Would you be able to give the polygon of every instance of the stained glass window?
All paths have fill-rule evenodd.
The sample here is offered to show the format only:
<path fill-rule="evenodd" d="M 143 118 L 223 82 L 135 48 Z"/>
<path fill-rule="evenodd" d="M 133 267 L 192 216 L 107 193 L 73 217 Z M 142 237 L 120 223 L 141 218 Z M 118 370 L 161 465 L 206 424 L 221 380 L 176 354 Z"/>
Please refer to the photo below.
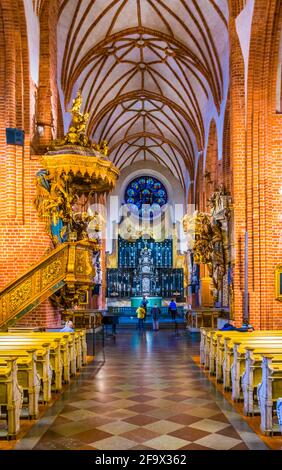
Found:
<path fill-rule="evenodd" d="M 157 179 L 153 177 L 149 176 L 143 176 L 133 179 L 129 184 L 126 189 L 125 194 L 125 203 L 128 205 L 132 205 L 137 207 L 140 215 L 142 214 L 142 205 L 150 206 L 153 212 L 158 212 L 159 208 L 163 207 L 168 201 L 168 197 L 166 189 L 162 183 Z"/>

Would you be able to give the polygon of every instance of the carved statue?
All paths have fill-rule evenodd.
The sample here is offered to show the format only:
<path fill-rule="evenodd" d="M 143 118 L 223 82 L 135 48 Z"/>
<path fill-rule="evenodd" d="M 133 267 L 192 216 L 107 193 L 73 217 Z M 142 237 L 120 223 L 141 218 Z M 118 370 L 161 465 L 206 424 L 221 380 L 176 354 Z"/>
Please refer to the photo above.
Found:
<path fill-rule="evenodd" d="M 108 156 L 108 144 L 106 140 L 103 140 L 99 143 L 93 143 L 92 146 L 93 148 L 106 157 Z"/>
<path fill-rule="evenodd" d="M 215 300 L 217 300 L 223 277 L 226 272 L 225 257 L 223 235 L 221 222 L 211 218 L 210 214 L 206 213 L 198 212 L 191 215 L 187 214 L 182 221 L 184 230 L 190 238 L 189 244 L 195 265 L 206 264 L 213 281 L 213 286 L 212 293 Z M 218 207 L 218 203 L 215 197 L 214 202 L 215 207 Z M 222 193 L 220 190 L 220 196 Z M 192 241 L 194 235 L 194 240 Z"/>
<path fill-rule="evenodd" d="M 230 215 L 230 210 L 228 207 L 228 203 L 226 200 L 228 196 L 226 192 L 223 184 L 221 184 L 208 200 L 208 203 L 211 210 L 211 213 L 213 216 L 219 213 L 223 213 L 223 217 L 227 218 L 228 219 Z"/>
<path fill-rule="evenodd" d="M 36 184 L 36 197 L 34 203 L 39 215 L 46 223 L 47 230 L 50 235 L 55 246 L 66 241 L 67 239 L 69 225 L 72 217 L 72 205 L 74 200 L 74 196 L 68 186 L 68 177 L 64 174 L 56 174 L 51 178 L 47 170 L 41 170 L 37 173 Z"/>
<path fill-rule="evenodd" d="M 221 225 L 222 224 L 218 221 L 212 225 L 212 229 L 213 233 L 212 238 L 212 276 L 214 288 L 213 294 L 217 299 L 218 292 L 221 286 L 221 283 L 226 272 L 225 257 L 223 239 L 223 235 Z"/>
<path fill-rule="evenodd" d="M 213 234 L 210 220 L 208 214 L 204 213 L 198 212 L 195 223 L 195 241 L 193 249 L 194 255 L 194 260 L 196 264 L 201 264 L 199 263 L 207 264 L 211 271 L 212 253 L 212 238 Z"/>
<path fill-rule="evenodd" d="M 82 102 L 82 98 L 81 91 L 79 90 L 76 97 L 73 101 L 72 109 L 69 111 L 72 115 L 72 121 L 69 128 L 68 132 L 62 140 L 55 140 L 49 148 L 60 147 L 66 145 L 73 145 L 85 147 L 91 147 L 91 142 L 86 134 L 86 130 L 87 124 L 89 117 L 89 113 L 82 113 L 81 110 Z"/>
<path fill-rule="evenodd" d="M 90 216 L 87 212 L 82 212 L 84 213 L 77 213 L 72 216 L 72 232 L 75 232 L 77 236 L 77 240 L 89 240 L 89 236 L 87 230 L 88 227 L 91 221 L 95 218 L 94 216 Z"/>

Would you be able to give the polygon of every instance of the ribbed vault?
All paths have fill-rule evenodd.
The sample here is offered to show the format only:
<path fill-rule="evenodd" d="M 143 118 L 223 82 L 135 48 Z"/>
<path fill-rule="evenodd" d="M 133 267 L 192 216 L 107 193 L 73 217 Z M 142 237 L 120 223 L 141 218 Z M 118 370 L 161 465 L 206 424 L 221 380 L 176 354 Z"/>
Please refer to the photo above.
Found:
<path fill-rule="evenodd" d="M 77 90 L 82 89 L 86 111 L 90 113 L 89 134 L 96 141 L 107 139 L 110 145 L 110 156 L 120 169 L 138 160 L 154 160 L 168 167 L 179 178 L 184 188 L 189 178 L 194 180 L 194 168 L 195 156 L 205 147 L 205 136 L 212 114 L 219 112 L 229 79 L 224 75 L 228 55 L 227 0 L 62 0 L 58 27 L 59 49 L 59 76 L 63 106 L 66 111 Z"/>

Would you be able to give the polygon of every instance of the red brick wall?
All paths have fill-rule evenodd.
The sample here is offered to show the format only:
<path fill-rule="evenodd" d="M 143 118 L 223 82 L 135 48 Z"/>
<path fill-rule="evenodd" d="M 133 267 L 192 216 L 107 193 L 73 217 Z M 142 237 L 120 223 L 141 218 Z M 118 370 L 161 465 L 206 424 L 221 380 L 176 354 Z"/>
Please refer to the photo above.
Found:
<path fill-rule="evenodd" d="M 281 231 L 281 224 L 279 220 L 281 212 L 281 200 L 279 196 L 279 189 L 282 184 L 281 148 L 282 142 L 282 124 L 281 115 L 276 115 L 276 88 L 278 47 L 281 31 L 281 2 L 274 0 L 267 1 L 257 0 L 254 7 L 249 58 L 247 107 L 245 117 L 244 66 L 239 43 L 235 29 L 234 19 L 239 12 L 236 8 L 237 2 L 232 2 L 234 18 L 230 18 L 231 68 L 231 147 L 233 174 L 235 253 L 235 314 L 237 319 L 241 320 L 243 313 L 242 299 L 244 272 L 244 245 L 243 240 L 245 228 L 249 232 L 249 242 L 248 273 L 249 278 L 250 318 L 256 328 L 282 328 L 282 304 L 275 300 L 274 283 L 274 268 L 281 263 L 281 251 L 279 242 Z"/>
<path fill-rule="evenodd" d="M 60 313 L 58 309 L 54 309 L 54 307 L 49 299 L 44 302 L 38 306 L 38 307 L 27 314 L 20 320 L 17 322 L 17 326 L 28 326 L 48 328 L 61 328 L 62 325 Z"/>
<path fill-rule="evenodd" d="M 222 169 L 219 183 L 223 182 L 226 191 L 232 194 L 232 177 L 231 154 L 231 145 L 230 124 L 230 91 L 227 100 L 224 120 L 223 141 Z"/>
<path fill-rule="evenodd" d="M 269 328 L 282 327 L 282 304 L 275 300 L 274 283 L 275 267 L 281 263 L 281 198 L 280 194 L 282 169 L 281 151 L 282 145 L 282 115 L 276 113 L 276 86 L 278 54 L 282 17 L 280 0 L 256 0 L 252 25 L 249 61 L 247 105 L 245 106 L 244 62 L 235 26 L 235 19 L 245 5 L 244 0 L 230 0 L 230 97 L 227 103 L 224 127 L 223 159 L 218 163 L 216 126 L 213 120 L 210 128 L 205 169 L 201 155 L 195 180 L 196 188 L 195 198 L 198 208 L 205 210 L 207 206 L 207 198 L 221 181 L 232 191 L 234 207 L 233 216 L 234 249 L 233 253 L 235 317 L 240 322 L 243 316 L 244 260 L 244 233 L 247 228 L 249 235 L 249 273 L 250 319 L 256 328 Z M 43 223 L 39 221 L 33 205 L 35 191 L 34 178 L 40 166 L 39 157 L 31 156 L 30 148 L 31 124 L 33 117 L 30 112 L 31 97 L 28 48 L 23 0 L 0 0 L 0 232 L 0 283 L 1 287 L 22 273 L 29 266 L 39 261 L 51 245 Z M 44 136 L 32 145 L 40 152 L 58 132 L 62 134 L 62 120 L 57 87 L 57 48 L 56 23 L 58 16 L 58 0 L 50 0 L 41 4 L 40 19 L 40 62 L 37 119 L 46 124 Z M 25 321 L 52 326 L 59 324 L 59 316 L 48 301 L 26 317 Z M 25 147 L 6 146 L 5 127 L 21 127 L 26 131 Z M 204 175 L 205 170 L 209 171 L 212 183 L 208 183 Z M 190 192 L 189 200 L 195 199 Z"/>
<path fill-rule="evenodd" d="M 244 237 L 246 226 L 246 157 L 245 102 L 245 82 L 244 61 L 235 25 L 235 18 L 239 13 L 242 6 L 238 5 L 238 9 L 234 7 L 233 12 L 230 17 L 229 27 L 230 47 L 230 145 L 231 159 L 233 171 L 232 177 L 233 211 L 232 215 L 233 229 L 233 238 L 234 250 L 232 254 L 232 260 L 234 267 L 234 312 L 235 320 L 240 324 L 243 317 L 244 270 Z"/>
<path fill-rule="evenodd" d="M 51 242 L 45 230 L 44 224 L 39 220 L 33 204 L 35 193 L 35 179 L 36 173 L 41 166 L 38 156 L 31 156 L 30 147 L 31 122 L 34 117 L 30 115 L 31 103 L 28 45 L 23 0 L 0 0 L 0 7 L 0 150 L 1 156 L 0 165 L 0 288 L 15 279 L 30 266 L 38 262 L 43 255 L 51 248 Z M 57 312 L 50 303 L 46 302 L 28 316 L 26 321 L 34 323 L 35 319 L 46 326 L 58 325 Z M 17 127 L 25 130 L 25 147 L 6 145 L 6 127 Z M 46 73 L 54 74 L 54 69 L 46 69 Z M 54 78 L 50 82 L 54 85 Z"/>
<path fill-rule="evenodd" d="M 246 136 L 246 191 L 245 195 L 246 209 L 246 225 L 249 235 L 249 280 L 250 312 L 251 320 L 258 328 L 274 328 L 282 326 L 281 316 L 282 312 L 282 304 L 274 300 L 274 276 L 275 266 L 281 262 L 281 255 L 279 255 L 279 235 L 281 228 L 279 221 L 281 210 L 281 202 L 279 198 L 279 188 L 281 184 L 281 158 L 278 153 L 282 143 L 281 132 L 281 116 L 276 114 L 276 90 L 278 47 L 281 30 L 281 2 L 274 0 L 267 2 L 259 0 L 255 2 L 250 48 L 248 83 L 247 119 Z"/>
<path fill-rule="evenodd" d="M 248 262 L 250 319 L 256 328 L 282 328 L 282 304 L 275 300 L 275 288 L 274 279 L 275 267 L 281 263 L 282 247 L 281 197 L 279 191 L 282 186 L 282 162 L 281 158 L 282 138 L 282 115 L 276 113 L 276 86 L 279 43 L 282 21 L 281 2 L 274 0 L 267 2 L 256 0 L 252 27 L 248 73 L 247 102 L 245 107 L 245 89 L 244 62 L 235 24 L 235 19 L 244 6 L 243 2 L 235 0 L 230 2 L 230 95 L 227 101 L 224 126 L 223 147 L 223 157 L 221 163 L 215 158 L 217 146 L 215 124 L 211 122 L 205 170 L 210 172 L 211 183 L 207 184 L 207 179 L 202 177 L 200 163 L 198 167 L 196 182 L 196 202 L 199 209 L 205 210 L 207 206 L 207 199 L 213 189 L 222 181 L 233 196 L 232 260 L 234 264 L 234 296 L 235 318 L 240 324 L 243 315 L 244 271 L 244 234 L 247 229 L 249 236 L 249 253 Z"/>
<path fill-rule="evenodd" d="M 57 30 L 56 25 L 58 20 L 59 4 L 58 0 L 50 0 L 47 2 L 43 3 L 40 13 L 40 53 L 39 76 L 38 101 L 38 120 L 45 125 L 44 135 L 39 138 L 39 143 L 43 148 L 49 145 L 51 140 L 56 138 L 58 126 L 61 128 L 61 114 L 59 111 L 59 102 L 57 82 Z"/>

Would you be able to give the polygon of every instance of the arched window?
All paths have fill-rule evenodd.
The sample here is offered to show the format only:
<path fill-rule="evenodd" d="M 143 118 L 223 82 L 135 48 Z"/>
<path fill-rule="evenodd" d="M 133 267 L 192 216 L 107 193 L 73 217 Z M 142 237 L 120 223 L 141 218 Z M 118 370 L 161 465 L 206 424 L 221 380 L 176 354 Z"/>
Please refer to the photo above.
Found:
<path fill-rule="evenodd" d="M 125 193 L 125 203 L 128 205 L 133 205 L 137 207 L 139 212 L 140 217 L 142 214 L 142 206 L 146 205 L 150 207 L 153 212 L 158 210 L 168 203 L 168 198 L 167 191 L 162 182 L 155 178 L 150 176 L 141 176 L 131 181 L 127 187 Z"/>

